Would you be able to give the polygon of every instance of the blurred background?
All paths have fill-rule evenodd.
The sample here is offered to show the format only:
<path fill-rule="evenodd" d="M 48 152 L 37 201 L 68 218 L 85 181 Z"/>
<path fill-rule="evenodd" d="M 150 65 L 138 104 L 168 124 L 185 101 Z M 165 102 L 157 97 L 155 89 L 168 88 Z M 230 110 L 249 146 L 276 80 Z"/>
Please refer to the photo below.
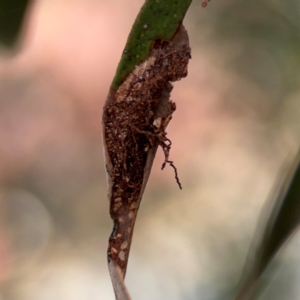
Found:
<path fill-rule="evenodd" d="M 189 32 L 192 54 L 187 78 L 175 84 L 172 96 L 178 107 L 168 128 L 168 136 L 173 142 L 171 157 L 177 167 L 183 190 L 178 189 L 172 168 L 160 169 L 163 159 L 162 150 L 158 152 L 138 216 L 129 263 L 126 281 L 133 299 L 211 300 L 232 299 L 240 279 L 251 243 L 260 228 L 257 224 L 263 219 L 264 208 L 277 183 L 280 171 L 290 165 L 298 149 L 300 134 L 299 114 L 300 80 L 300 0 L 272 0 L 254 1 L 238 0 L 212 1 L 206 9 L 201 9 L 201 1 L 194 0 L 183 23 Z M 101 117 L 103 105 L 129 32 L 143 0 L 40 0 L 30 2 L 16 47 L 11 50 L 0 46 L 0 300 L 51 300 L 114 299 L 106 262 L 107 241 L 112 229 L 107 198 L 101 135 Z M 300 298 L 300 236 L 296 233 L 290 242 L 280 253 L 265 276 L 268 285 L 259 299 L 276 299 L 296 300 Z"/>

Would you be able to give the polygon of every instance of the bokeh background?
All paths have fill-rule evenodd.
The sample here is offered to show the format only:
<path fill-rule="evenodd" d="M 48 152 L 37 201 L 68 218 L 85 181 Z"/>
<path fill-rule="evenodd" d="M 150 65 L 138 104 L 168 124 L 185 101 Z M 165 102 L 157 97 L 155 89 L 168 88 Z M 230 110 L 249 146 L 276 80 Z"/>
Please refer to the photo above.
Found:
<path fill-rule="evenodd" d="M 133 299 L 211 300 L 232 299 L 237 288 L 252 241 L 262 228 L 258 224 L 263 223 L 265 208 L 283 169 L 288 168 L 298 150 L 300 134 L 300 84 L 300 0 L 252 0 L 213 0 L 206 9 L 201 9 L 201 0 L 194 0 L 183 23 L 189 31 L 192 54 L 187 78 L 175 84 L 172 96 L 178 107 L 168 128 L 168 135 L 173 143 L 171 157 L 177 167 L 184 190 L 179 190 L 171 168 L 160 170 L 163 159 L 162 150 L 158 153 L 140 210 L 136 225 L 126 281 Z M 83 300 L 114 300 L 106 263 L 107 240 L 112 229 L 107 198 L 101 135 L 101 119 L 102 107 L 129 32 L 143 0 L 38 0 L 31 3 L 27 10 L 24 25 L 16 47 L 12 50 L 0 47 L 0 300 Z M 296 233 L 291 241 L 280 253 L 265 275 L 265 281 L 269 282 L 259 299 L 291 300 L 300 298 L 300 236 Z"/>

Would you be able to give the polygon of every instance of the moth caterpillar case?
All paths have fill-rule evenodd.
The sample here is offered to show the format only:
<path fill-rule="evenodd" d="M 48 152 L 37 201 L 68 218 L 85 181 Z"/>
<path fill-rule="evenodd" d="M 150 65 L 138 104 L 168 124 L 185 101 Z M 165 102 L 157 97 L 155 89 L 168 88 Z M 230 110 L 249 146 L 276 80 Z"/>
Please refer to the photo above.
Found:
<path fill-rule="evenodd" d="M 161 146 L 165 154 L 165 162 L 173 163 L 167 160 L 170 148 L 170 141 L 166 136 L 166 128 L 176 108 L 176 104 L 169 99 L 172 88 L 172 82 L 187 76 L 187 67 L 190 57 L 190 50 L 187 32 L 181 24 L 171 41 L 156 40 L 153 45 L 149 56 L 145 61 L 136 66 L 119 87 L 116 91 L 111 89 L 106 101 L 103 112 L 103 129 L 104 151 L 108 182 L 108 196 L 110 203 L 110 214 L 115 226 L 109 240 L 108 253 L 108 261 L 117 265 L 121 270 L 123 277 L 125 276 L 133 231 L 138 209 L 150 172 L 157 148 Z"/>

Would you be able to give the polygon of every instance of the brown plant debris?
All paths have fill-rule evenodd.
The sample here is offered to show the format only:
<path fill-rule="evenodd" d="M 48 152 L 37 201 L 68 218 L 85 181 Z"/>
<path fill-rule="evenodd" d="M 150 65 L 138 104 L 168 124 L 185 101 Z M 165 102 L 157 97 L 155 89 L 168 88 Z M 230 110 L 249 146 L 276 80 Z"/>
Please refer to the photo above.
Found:
<path fill-rule="evenodd" d="M 114 224 L 114 228 L 109 240 L 108 255 L 108 261 L 117 264 L 120 268 L 123 276 L 125 276 L 134 225 L 141 198 L 148 178 L 157 147 L 161 146 L 165 155 L 165 159 L 162 170 L 168 162 L 174 169 L 177 182 L 181 188 L 175 167 L 169 157 L 171 142 L 166 136 L 167 134 L 165 130 L 176 108 L 176 104 L 169 99 L 172 88 L 171 81 L 176 81 L 187 75 L 187 67 L 190 56 L 190 50 L 187 33 L 182 24 L 170 43 L 156 39 L 148 59 L 136 67 L 116 91 L 110 90 L 103 112 L 103 126 L 104 146 L 108 176 L 108 191 L 110 203 L 110 214 Z"/>
<path fill-rule="evenodd" d="M 211 0 L 206 0 L 202 1 L 202 5 L 201 3 L 202 8 L 205 8 Z"/>

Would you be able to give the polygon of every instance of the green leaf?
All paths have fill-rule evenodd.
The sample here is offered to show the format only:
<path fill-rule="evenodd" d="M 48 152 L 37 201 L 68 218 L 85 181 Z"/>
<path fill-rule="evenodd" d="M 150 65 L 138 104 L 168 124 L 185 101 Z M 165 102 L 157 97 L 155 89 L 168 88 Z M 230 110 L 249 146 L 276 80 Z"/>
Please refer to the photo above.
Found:
<path fill-rule="evenodd" d="M 277 253 L 293 233 L 299 224 L 300 220 L 300 165 L 299 161 L 300 157 L 299 154 L 291 172 L 285 176 L 285 178 L 280 186 L 266 226 L 265 230 L 260 241 L 258 251 L 254 261 L 251 266 L 251 270 L 248 274 L 236 298 L 236 300 L 252 299 L 253 296 L 256 292 L 260 277 Z"/>
<path fill-rule="evenodd" d="M 135 21 L 129 36 L 124 50 L 115 76 L 112 85 L 112 89 L 117 89 L 129 73 L 133 70 L 135 66 L 147 59 L 151 48 L 155 40 L 160 39 L 164 41 L 170 41 L 179 27 L 192 0 L 174 0 L 170 1 L 162 0 L 147 0 L 143 6 Z"/>
<path fill-rule="evenodd" d="M 13 46 L 19 34 L 26 9 L 30 0 L 0 0 L 0 43 L 4 45 L 9 47 Z"/>

